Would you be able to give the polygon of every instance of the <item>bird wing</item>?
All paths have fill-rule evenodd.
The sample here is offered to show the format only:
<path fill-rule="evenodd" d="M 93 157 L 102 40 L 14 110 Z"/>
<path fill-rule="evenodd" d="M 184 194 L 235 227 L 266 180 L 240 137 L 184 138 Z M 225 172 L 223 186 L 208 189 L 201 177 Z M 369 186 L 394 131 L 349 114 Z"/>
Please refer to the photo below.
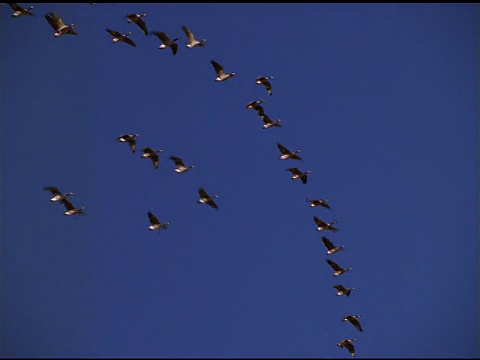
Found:
<path fill-rule="evenodd" d="M 291 153 L 286 147 L 281 144 L 277 142 L 277 146 L 281 153 L 284 154 L 291 154 Z"/>
<path fill-rule="evenodd" d="M 111 29 L 108 29 L 107 27 L 106 31 L 112 35 L 112 36 L 116 38 L 120 38 L 124 36 L 119 32 Z"/>
<path fill-rule="evenodd" d="M 133 153 L 135 153 L 136 149 L 136 140 L 132 137 L 130 137 L 125 140 L 128 142 Z"/>
<path fill-rule="evenodd" d="M 301 175 L 301 173 L 299 169 L 297 168 L 288 168 L 287 170 L 291 172 L 292 174 L 297 175 Z"/>
<path fill-rule="evenodd" d="M 199 192 L 200 197 L 203 199 L 206 198 L 204 199 L 209 199 L 210 197 L 207 192 L 206 192 L 204 188 L 200 187 L 198 192 Z"/>
<path fill-rule="evenodd" d="M 145 154 L 149 154 L 149 156 L 154 153 L 153 149 L 150 148 L 150 147 L 147 147 L 143 148 L 144 155 Z"/>
<path fill-rule="evenodd" d="M 335 285 L 334 288 L 335 288 L 339 291 L 346 292 L 347 290 L 344 286 L 339 284 L 340 285 Z"/>
<path fill-rule="evenodd" d="M 214 208 L 218 210 L 219 208 L 215 201 L 214 200 L 210 198 L 207 202 L 207 204 Z"/>
<path fill-rule="evenodd" d="M 170 40 L 166 34 L 165 32 L 153 32 L 154 36 L 155 34 L 166 46 L 170 41 Z"/>
<path fill-rule="evenodd" d="M 46 186 L 45 188 L 44 186 L 44 190 L 47 190 L 51 192 L 52 194 L 57 195 L 61 195 L 61 193 L 57 187 L 50 186 Z"/>
<path fill-rule="evenodd" d="M 182 26 L 182 29 L 185 33 L 187 37 L 189 42 L 192 43 L 196 40 L 194 35 L 186 26 Z"/>
<path fill-rule="evenodd" d="M 67 199 L 66 198 L 61 200 L 62 202 L 65 206 L 67 210 L 71 210 L 75 209 L 74 205 Z"/>
<path fill-rule="evenodd" d="M 334 245 L 327 237 L 323 236 L 322 239 L 322 240 L 324 244 L 327 248 L 329 250 L 331 250 L 336 247 Z"/>
<path fill-rule="evenodd" d="M 306 184 L 308 180 L 308 177 L 306 173 L 301 175 L 301 180 L 303 184 Z"/>
<path fill-rule="evenodd" d="M 62 19 L 53 12 L 50 12 L 46 14 L 45 17 L 54 30 L 56 30 L 56 31 L 65 25 Z"/>
<path fill-rule="evenodd" d="M 344 345 L 351 354 L 355 354 L 355 348 L 352 342 L 350 341 L 346 341 L 345 340 Z"/>
<path fill-rule="evenodd" d="M 154 152 L 155 153 L 151 153 L 150 158 L 151 158 L 154 165 L 154 168 L 158 168 L 159 164 L 159 158 L 158 154 Z"/>
<path fill-rule="evenodd" d="M 338 264 L 333 261 L 329 259 L 326 260 L 329 265 L 336 271 L 342 270 L 342 269 Z"/>
<path fill-rule="evenodd" d="M 146 24 L 144 20 L 139 17 L 134 21 L 137 24 L 144 33 L 146 35 L 148 35 L 148 29 Z"/>
<path fill-rule="evenodd" d="M 171 47 L 173 55 L 176 55 L 178 51 L 178 44 L 174 42 L 172 43 L 171 43 L 170 47 Z"/>
<path fill-rule="evenodd" d="M 158 219 L 153 213 L 149 211 L 147 214 L 150 222 L 152 225 L 156 224 L 160 224 L 159 220 Z"/>
<path fill-rule="evenodd" d="M 179 166 L 185 166 L 185 165 L 181 158 L 173 156 L 171 156 L 170 159 L 174 161 L 176 166 L 178 167 Z"/>
<path fill-rule="evenodd" d="M 134 47 L 136 47 L 136 45 L 134 41 L 129 38 L 125 36 L 122 40 L 124 42 Z"/>
<path fill-rule="evenodd" d="M 16 3 L 8 3 L 8 4 L 13 10 L 18 11 L 23 11 L 23 8 L 21 7 Z"/>
<path fill-rule="evenodd" d="M 254 108 L 256 110 L 258 115 L 261 116 L 265 115 L 264 109 L 263 106 L 259 105 L 254 105 L 253 109 Z"/>
<path fill-rule="evenodd" d="M 267 124 L 273 123 L 273 122 L 269 117 L 268 115 L 264 114 L 262 115 L 260 115 L 264 123 Z"/>
<path fill-rule="evenodd" d="M 314 215 L 314 219 L 313 217 L 315 223 L 319 226 L 323 227 L 327 225 L 324 221 L 319 218 L 315 216 Z"/>
<path fill-rule="evenodd" d="M 358 319 L 354 317 L 350 316 L 348 320 L 360 331 L 362 332 L 363 330 L 361 325 Z"/>
<path fill-rule="evenodd" d="M 225 73 L 223 67 L 218 63 L 214 60 L 211 60 L 211 63 L 215 70 L 218 76 L 219 75 L 225 75 Z"/>

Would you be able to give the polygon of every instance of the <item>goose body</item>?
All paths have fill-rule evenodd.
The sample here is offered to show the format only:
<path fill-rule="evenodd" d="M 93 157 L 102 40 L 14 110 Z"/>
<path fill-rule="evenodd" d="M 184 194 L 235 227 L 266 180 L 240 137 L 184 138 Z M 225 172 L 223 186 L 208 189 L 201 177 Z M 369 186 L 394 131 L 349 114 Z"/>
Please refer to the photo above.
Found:
<path fill-rule="evenodd" d="M 211 63 L 217 75 L 217 76 L 215 79 L 215 81 L 220 82 L 225 81 L 232 78 L 236 76 L 235 72 L 229 73 L 230 74 L 225 73 L 224 69 L 223 68 L 219 63 L 214 60 L 211 60 Z"/>
<path fill-rule="evenodd" d="M 336 344 L 341 348 L 345 347 L 348 350 L 352 357 L 356 357 L 354 356 L 356 355 L 355 348 L 352 342 L 357 340 L 355 339 L 357 338 L 354 338 L 350 339 L 345 339 Z"/>
<path fill-rule="evenodd" d="M 295 160 L 302 160 L 302 158 L 296 154 L 302 151 L 299 149 L 293 152 L 281 144 L 277 142 L 277 146 L 282 155 L 280 156 L 280 160 L 292 159 Z"/>
<path fill-rule="evenodd" d="M 175 169 L 174 171 L 178 173 L 182 173 L 194 168 L 196 167 L 193 165 L 185 165 L 185 164 L 181 158 L 174 156 L 170 156 L 170 158 L 175 164 Z"/>
<path fill-rule="evenodd" d="M 317 231 L 327 230 L 334 231 L 339 231 L 338 229 L 333 226 L 338 221 L 334 220 L 329 223 L 327 223 L 321 219 L 316 216 L 314 216 L 313 219 L 317 226 Z"/>
<path fill-rule="evenodd" d="M 361 315 L 346 315 L 342 320 L 342 321 L 347 322 L 347 321 L 351 323 L 355 328 L 361 332 L 363 332 L 363 329 L 358 319 L 359 317 L 360 319 Z"/>
<path fill-rule="evenodd" d="M 68 34 L 73 35 L 78 35 L 75 31 L 75 26 L 74 24 L 68 25 L 65 24 L 62 18 L 57 15 L 53 12 L 50 12 L 45 15 L 46 19 L 55 31 L 56 32 L 52 35 L 55 37 L 60 37 L 60 36 Z"/>
<path fill-rule="evenodd" d="M 264 76 L 256 79 L 256 84 L 259 85 L 263 85 L 266 89 L 270 96 L 272 95 L 272 86 L 269 80 L 274 78 L 270 76 Z"/>
<path fill-rule="evenodd" d="M 162 149 L 154 149 L 149 147 L 145 147 L 142 151 L 143 151 L 143 154 L 140 156 L 143 158 L 148 158 L 152 159 L 153 164 L 155 169 L 157 169 L 159 165 L 159 157 L 158 153 L 165 151 Z"/>
<path fill-rule="evenodd" d="M 307 183 L 308 178 L 308 174 L 309 174 L 313 171 L 309 170 L 308 170 L 304 172 L 301 171 L 297 168 L 289 168 L 285 170 L 292 172 L 292 177 L 290 178 L 294 180 L 297 179 L 301 179 L 302 183 L 305 184 Z"/>
<path fill-rule="evenodd" d="M 265 114 L 261 116 L 262 121 L 264 122 L 263 129 L 267 129 L 271 127 L 282 127 L 282 120 L 280 119 L 274 121 L 267 115 Z"/>
<path fill-rule="evenodd" d="M 53 196 L 51 196 L 53 197 L 49 200 L 53 202 L 60 201 L 61 201 L 69 196 L 74 195 L 74 193 L 73 192 L 69 192 L 64 194 L 56 187 L 52 186 L 47 186 L 43 188 L 46 191 L 50 191 Z"/>
<path fill-rule="evenodd" d="M 331 266 L 334 271 L 333 276 L 335 277 L 339 276 L 352 269 L 352 267 L 343 268 L 340 266 L 335 262 L 329 259 L 326 259 L 327 263 Z"/>
<path fill-rule="evenodd" d="M 16 3 L 8 3 L 8 4 L 14 11 L 11 15 L 11 17 L 28 16 L 34 16 L 36 15 L 29 10 L 33 10 L 33 6 L 29 6 L 28 8 L 24 8 L 20 6 Z"/>
<path fill-rule="evenodd" d="M 105 30 L 113 36 L 112 42 L 114 43 L 123 42 L 130 45 L 134 47 L 136 47 L 136 43 L 127 36 L 131 35 L 131 32 L 129 32 L 125 34 L 123 34 L 117 31 L 108 28 Z"/>
<path fill-rule="evenodd" d="M 147 213 L 150 223 L 149 230 L 155 231 L 153 230 L 167 229 L 167 228 L 170 223 L 170 222 L 167 221 L 162 223 L 158 219 L 153 213 L 149 211 Z"/>
<path fill-rule="evenodd" d="M 85 207 L 77 208 L 67 199 L 65 198 L 61 200 L 62 204 L 66 207 L 66 212 L 65 210 L 64 215 L 68 216 L 77 215 L 81 215 L 85 214 L 84 209 L 85 211 Z"/>
<path fill-rule="evenodd" d="M 187 37 L 188 41 L 188 42 L 186 45 L 187 48 L 202 47 L 204 47 L 206 44 L 206 39 L 198 40 L 195 37 L 195 36 L 191 30 L 185 26 L 182 26 L 182 29 L 185 33 Z"/>
<path fill-rule="evenodd" d="M 328 203 L 329 200 L 328 199 L 312 200 L 307 199 L 307 202 L 310 202 L 310 207 L 315 207 L 320 206 L 331 210 L 331 208 L 329 204 Z"/>
<path fill-rule="evenodd" d="M 162 44 L 158 48 L 162 50 L 167 48 L 171 48 L 173 55 L 176 55 L 178 50 L 178 44 L 175 42 L 179 40 L 182 38 L 177 37 L 172 40 L 167 36 L 165 32 L 159 32 L 155 31 L 150 34 L 155 35 L 162 41 Z"/>
<path fill-rule="evenodd" d="M 134 23 L 143 31 L 145 35 L 148 35 L 148 29 L 146 24 L 142 17 L 146 17 L 148 15 L 145 13 L 141 14 L 137 13 L 126 14 L 127 22 L 130 23 Z"/>
<path fill-rule="evenodd" d="M 136 142 L 135 138 L 140 136 L 140 134 L 124 134 L 122 135 L 121 135 L 116 139 L 120 142 L 127 142 L 130 146 L 132 153 L 135 153 L 136 149 Z"/>
<path fill-rule="evenodd" d="M 341 245 L 337 247 L 326 237 L 324 236 L 322 236 L 322 241 L 327 248 L 327 255 L 335 254 L 336 253 L 344 249 L 346 247 L 343 245 Z"/>
<path fill-rule="evenodd" d="M 355 289 L 353 288 L 347 288 L 340 284 L 338 285 L 333 286 L 337 291 L 337 296 L 341 296 L 345 295 L 346 296 L 350 296 L 351 292 Z"/>
<path fill-rule="evenodd" d="M 257 113 L 260 117 L 261 116 L 265 115 L 263 106 L 259 105 L 266 101 L 267 100 L 256 100 L 248 103 L 246 106 L 247 109 L 254 109 Z"/>
<path fill-rule="evenodd" d="M 200 187 L 198 191 L 200 198 L 197 202 L 206 204 L 218 210 L 220 209 L 213 199 L 216 198 L 218 198 L 218 195 L 216 194 L 212 197 L 209 195 L 208 194 L 203 187 Z"/>

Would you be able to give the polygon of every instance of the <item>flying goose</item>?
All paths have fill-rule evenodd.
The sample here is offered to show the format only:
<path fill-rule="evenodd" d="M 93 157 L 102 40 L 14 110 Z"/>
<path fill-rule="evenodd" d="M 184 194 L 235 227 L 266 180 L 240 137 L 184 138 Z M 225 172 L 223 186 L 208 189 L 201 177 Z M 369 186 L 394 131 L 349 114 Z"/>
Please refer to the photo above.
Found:
<path fill-rule="evenodd" d="M 236 76 L 236 74 L 237 73 L 233 72 L 229 74 L 225 73 L 225 72 L 222 66 L 214 60 L 211 60 L 211 63 L 217 75 L 217 77 L 215 80 L 215 81 L 220 82 L 230 79 Z"/>
<path fill-rule="evenodd" d="M 302 151 L 299 149 L 293 152 L 292 152 L 287 148 L 281 144 L 277 142 L 277 146 L 280 151 L 283 154 L 280 156 L 280 160 L 292 159 L 297 160 L 302 160 L 302 158 L 296 154 Z"/>
<path fill-rule="evenodd" d="M 31 10 L 33 9 L 33 6 L 29 6 L 28 8 L 24 8 L 20 6 L 16 3 L 8 3 L 8 4 L 14 11 L 15 12 L 11 14 L 11 17 L 26 16 L 36 16 L 35 14 L 30 11 Z"/>
<path fill-rule="evenodd" d="M 145 147 L 143 150 L 143 154 L 140 156 L 143 158 L 151 158 L 153 162 L 155 170 L 156 169 L 157 169 L 159 165 L 159 157 L 158 153 L 165 151 L 162 149 L 153 149 L 149 147 Z"/>
<path fill-rule="evenodd" d="M 280 119 L 274 121 L 267 115 L 265 114 L 260 116 L 264 123 L 263 128 L 266 129 L 267 129 L 271 127 L 282 127 L 282 120 Z"/>
<path fill-rule="evenodd" d="M 203 203 L 207 204 L 212 207 L 218 210 L 220 209 L 213 199 L 220 197 L 216 194 L 212 196 L 214 197 L 209 196 L 208 194 L 203 187 L 200 187 L 198 191 L 200 198 L 200 199 L 196 201 L 199 203 Z"/>
<path fill-rule="evenodd" d="M 358 319 L 359 317 L 360 319 L 361 315 L 347 315 L 341 320 L 345 322 L 347 321 L 354 325 L 356 329 L 357 329 L 361 332 L 363 332 L 363 329 Z"/>
<path fill-rule="evenodd" d="M 143 31 L 145 35 L 148 35 L 148 30 L 145 21 L 141 18 L 147 16 L 147 14 L 145 13 L 141 14 L 137 13 L 130 13 L 132 14 L 128 14 L 124 17 L 128 18 L 127 23 L 134 23 Z"/>
<path fill-rule="evenodd" d="M 264 110 L 264 109 L 260 104 L 266 101 L 267 100 L 256 100 L 248 103 L 246 106 L 247 109 L 253 109 L 258 112 L 256 113 L 260 116 L 261 116 L 265 115 Z"/>
<path fill-rule="evenodd" d="M 332 275 L 335 277 L 339 276 L 352 269 L 352 267 L 343 268 L 340 266 L 335 262 L 329 259 L 326 259 L 327 263 L 331 266 L 333 270 L 335 270 L 334 274 Z"/>
<path fill-rule="evenodd" d="M 341 245 L 337 247 L 326 237 L 324 236 L 322 236 L 322 240 L 324 244 L 327 248 L 328 249 L 327 254 L 328 255 L 330 255 L 340 251 L 344 249 L 346 247 L 343 245 Z"/>
<path fill-rule="evenodd" d="M 174 171 L 178 173 L 182 173 L 194 168 L 196 167 L 193 165 L 186 166 L 181 158 L 174 156 L 170 156 L 170 158 L 175 164 L 175 169 Z"/>
<path fill-rule="evenodd" d="M 60 201 L 67 198 L 69 196 L 74 194 L 73 192 L 69 192 L 64 194 L 56 187 L 52 186 L 47 186 L 43 188 L 45 191 L 49 191 L 51 192 L 53 196 L 53 197 L 49 200 L 53 202 Z"/>
<path fill-rule="evenodd" d="M 187 37 L 189 42 L 186 45 L 187 48 L 202 47 L 206 45 L 206 39 L 203 39 L 200 41 L 196 39 L 193 33 L 190 29 L 185 26 L 182 26 L 182 29 L 185 33 Z"/>
<path fill-rule="evenodd" d="M 165 32 L 159 32 L 155 31 L 150 34 L 155 35 L 162 41 L 162 44 L 158 48 L 162 50 L 167 48 L 171 48 L 173 55 L 176 55 L 178 50 L 178 44 L 175 42 L 181 39 L 180 37 L 175 38 L 172 40 L 167 36 Z"/>
<path fill-rule="evenodd" d="M 333 286 L 337 291 L 337 294 L 335 295 L 340 296 L 344 295 L 346 296 L 350 296 L 352 290 L 353 292 L 354 288 L 346 288 L 342 285 L 341 284 Z"/>
<path fill-rule="evenodd" d="M 64 215 L 69 216 L 79 214 L 77 215 L 81 215 L 85 214 L 84 209 L 85 211 L 85 207 L 77 208 L 67 199 L 65 198 L 61 200 L 62 204 L 64 204 L 66 208 L 66 210 L 64 213 Z"/>
<path fill-rule="evenodd" d="M 274 79 L 273 78 L 272 76 L 264 76 L 256 79 L 256 84 L 259 85 L 264 85 L 266 89 L 270 96 L 272 95 L 272 87 L 270 82 L 269 81 L 270 79 Z"/>
<path fill-rule="evenodd" d="M 338 222 L 335 220 L 331 221 L 333 222 L 327 223 L 325 222 L 316 216 L 314 216 L 313 219 L 317 226 L 317 231 L 327 230 L 334 231 L 339 231 L 338 229 L 332 226 Z"/>
<path fill-rule="evenodd" d="M 331 209 L 330 204 L 329 206 L 328 201 L 330 200 L 326 199 L 312 200 L 307 198 L 307 202 L 310 202 L 310 207 L 314 207 L 321 206 L 328 209 Z"/>
<path fill-rule="evenodd" d="M 355 348 L 352 342 L 352 341 L 356 341 L 356 338 L 351 338 L 353 339 L 345 339 L 336 344 L 341 348 L 345 347 L 348 350 L 352 357 L 355 357 L 356 353 L 355 352 Z"/>
<path fill-rule="evenodd" d="M 125 34 L 123 34 L 117 31 L 107 28 L 106 27 L 106 31 L 112 35 L 113 37 L 112 43 L 122 42 L 126 43 L 134 47 L 136 47 L 136 43 L 127 36 L 131 35 L 131 32 L 129 32 Z"/>
<path fill-rule="evenodd" d="M 170 222 L 167 221 L 162 223 L 158 219 L 152 212 L 148 211 L 148 213 L 147 214 L 151 225 L 148 228 L 153 231 L 155 230 L 166 229 L 170 223 Z"/>
<path fill-rule="evenodd" d="M 140 136 L 140 134 L 124 134 L 122 135 L 121 135 L 116 139 L 120 142 L 127 142 L 130 146 L 132 153 L 135 153 L 136 149 L 136 142 L 135 138 Z"/>
<path fill-rule="evenodd" d="M 65 24 L 62 18 L 57 15 L 53 12 L 48 12 L 45 16 L 46 19 L 55 31 L 56 32 L 52 35 L 55 37 L 59 37 L 66 34 L 75 35 L 79 35 L 73 30 L 75 29 L 75 25 L 74 24 L 68 25 Z"/>
<path fill-rule="evenodd" d="M 308 174 L 309 174 L 313 171 L 309 170 L 308 170 L 304 172 L 301 171 L 297 168 L 290 168 L 286 169 L 286 170 L 291 172 L 293 175 L 291 179 L 295 180 L 296 179 L 301 179 L 303 184 L 306 184 L 308 179 Z"/>

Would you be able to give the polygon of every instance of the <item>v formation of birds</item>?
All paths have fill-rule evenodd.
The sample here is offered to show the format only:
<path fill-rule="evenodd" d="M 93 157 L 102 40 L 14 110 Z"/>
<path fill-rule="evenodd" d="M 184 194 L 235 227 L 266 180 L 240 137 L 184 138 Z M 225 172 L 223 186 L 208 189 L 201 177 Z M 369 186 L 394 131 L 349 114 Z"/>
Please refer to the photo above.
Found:
<path fill-rule="evenodd" d="M 144 13 L 125 14 L 126 23 L 135 23 L 144 34 L 157 36 L 161 42 L 159 49 L 170 48 L 174 57 L 179 49 L 177 42 L 181 37 L 171 38 L 164 32 L 150 31 L 144 18 L 148 15 Z M 45 186 L 43 190 L 51 192 L 50 201 L 60 203 L 65 206 L 64 216 L 79 216 L 85 214 L 85 207 L 75 207 L 69 197 L 74 196 L 74 192 L 63 192 L 54 186 Z M 45 18 L 54 30 L 53 37 L 59 37 L 65 35 L 78 35 L 74 24 L 67 25 L 59 15 L 51 11 L 45 14 Z M 332 275 L 337 278 L 353 268 L 343 267 L 329 258 L 334 254 L 345 249 L 344 245 L 335 245 L 327 236 L 322 236 L 322 241 L 327 249 L 327 263 L 334 271 Z M 253 109 L 263 122 L 263 129 L 268 129 L 274 127 L 282 127 L 282 119 L 273 120 L 266 113 L 262 104 L 267 101 L 264 99 L 252 101 L 245 105 L 246 109 Z M 143 147 L 141 158 L 145 159 L 150 158 L 154 169 L 158 169 L 160 162 L 160 154 L 165 151 L 159 148 Z M 210 195 L 203 186 L 199 186 L 197 203 L 206 204 L 219 211 L 219 207 L 215 200 L 219 196 L 215 194 Z M 149 222 L 148 230 L 158 230 L 167 229 L 170 222 L 164 219 L 160 220 L 152 211 L 148 210 L 146 214 Z M 211 64 L 216 75 L 215 82 L 221 82 L 232 79 L 236 76 L 235 72 L 227 73 L 219 62 L 212 59 Z M 107 32 L 111 35 L 113 43 L 123 42 L 136 48 L 136 43 L 129 37 L 133 32 L 124 33 L 106 27 Z M 280 153 L 279 160 L 303 160 L 299 154 L 301 149 L 293 151 L 277 141 L 277 147 Z M 182 29 L 188 41 L 186 48 L 206 47 L 206 39 L 198 40 L 190 29 L 183 25 Z M 300 181 L 305 185 L 312 170 L 301 170 L 295 166 L 285 169 L 291 173 L 291 179 Z M 181 174 L 195 168 L 195 165 L 186 164 L 182 158 L 172 155 L 168 158 L 174 163 L 174 171 Z M 128 143 L 131 152 L 135 155 L 137 148 L 137 139 L 141 134 L 130 134 L 126 133 L 118 136 L 116 141 Z M 317 216 L 313 216 L 317 231 L 324 231 L 339 232 L 335 225 L 337 221 L 326 222 Z M 32 11 L 33 6 L 25 8 L 15 3 L 7 3 L 14 10 L 11 17 L 28 16 L 36 16 Z M 251 82 L 263 86 L 270 97 L 273 95 L 272 76 L 262 76 Z M 356 356 L 356 352 L 353 342 L 358 339 L 352 337 L 341 340 L 335 345 L 346 348 L 352 357 Z M 329 199 L 307 199 L 309 206 L 313 208 L 320 207 L 331 211 Z M 345 322 L 350 322 L 358 331 L 364 332 L 359 320 L 361 315 L 350 315 L 344 316 L 341 320 Z M 337 296 L 349 296 L 354 289 L 346 287 L 342 284 L 337 284 L 333 286 L 337 291 Z"/>

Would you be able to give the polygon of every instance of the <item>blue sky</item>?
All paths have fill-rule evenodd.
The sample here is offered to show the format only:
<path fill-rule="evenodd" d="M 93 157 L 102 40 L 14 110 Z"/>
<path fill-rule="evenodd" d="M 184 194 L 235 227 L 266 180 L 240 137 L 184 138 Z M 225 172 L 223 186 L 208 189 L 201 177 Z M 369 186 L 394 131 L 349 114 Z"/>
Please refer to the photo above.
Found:
<path fill-rule="evenodd" d="M 357 357 L 479 357 L 478 138 L 478 33 L 479 4 L 155 4 L 34 4 L 35 17 L 12 18 L 10 6 L 0 4 L 1 102 L 1 305 L 0 353 L 2 357 L 297 357 L 349 358 L 348 351 L 335 345 L 344 338 L 356 337 Z M 180 35 L 178 55 L 159 49 L 159 39 L 126 22 L 126 13 L 143 12 L 149 31 L 165 31 L 171 39 Z M 44 186 L 58 186 L 62 192 L 74 191 L 73 204 L 86 207 L 86 215 L 77 220 L 63 215 L 63 205 L 50 202 Z M 67 24 L 75 23 L 78 36 L 55 37 L 44 16 L 49 10 L 59 14 Z M 262 129 L 261 119 L 244 105 L 256 99 L 266 99 L 264 110 L 273 119 L 283 119 L 283 128 Z M 208 42 L 204 48 L 186 49 L 182 24 Z M 197 202 L 199 186 L 218 196 L 219 211 Z M 162 148 L 158 170 L 139 155 L 145 146 Z M 131 33 L 137 47 L 113 42 L 106 28 Z M 237 77 L 222 83 L 215 82 L 212 58 Z M 277 141 L 292 150 L 301 149 L 302 161 L 280 160 Z M 316 231 L 313 217 L 337 221 L 338 233 Z M 139 133 L 136 154 L 115 139 L 123 133 Z M 171 225 L 160 232 L 149 231 L 148 210 Z M 171 154 L 197 166 L 184 174 L 175 174 Z M 290 178 L 289 166 L 311 171 L 307 185 Z M 363 333 L 341 320 L 347 314 L 362 314 Z M 321 235 L 346 248 L 342 252 L 327 256 Z M 273 96 L 254 83 L 257 76 L 272 75 Z M 309 207 L 306 198 L 327 198 L 333 210 Z M 352 270 L 334 279 L 327 257 Z M 338 297 L 332 286 L 339 283 L 356 288 L 350 297 Z"/>

